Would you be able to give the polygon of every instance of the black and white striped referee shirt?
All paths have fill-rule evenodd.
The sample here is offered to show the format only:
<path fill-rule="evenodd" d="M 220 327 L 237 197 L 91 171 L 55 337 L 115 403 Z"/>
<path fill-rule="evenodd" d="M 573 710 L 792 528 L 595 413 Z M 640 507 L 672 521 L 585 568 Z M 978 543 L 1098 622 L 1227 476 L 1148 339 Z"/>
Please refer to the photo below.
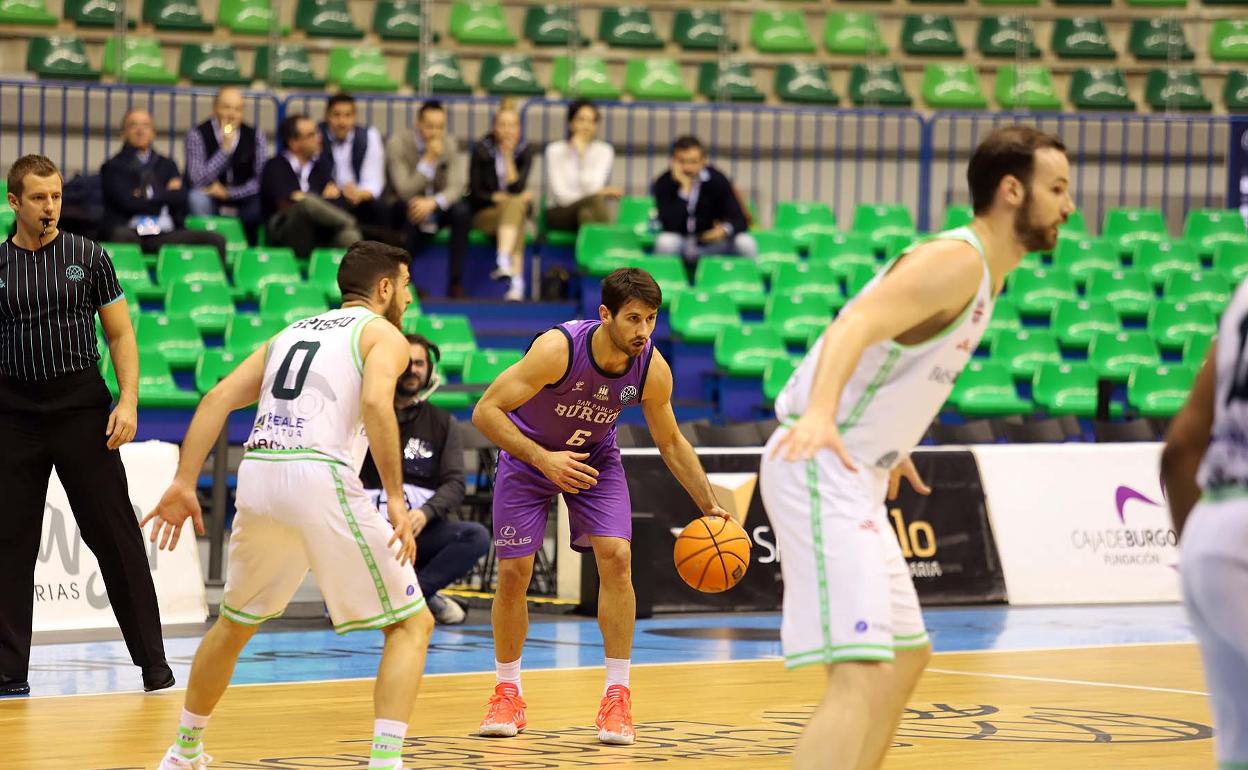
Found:
<path fill-rule="evenodd" d="M 55 239 L 37 251 L 20 248 L 10 239 L 0 243 L 0 374 L 27 381 L 47 380 L 95 366 L 99 359 L 95 330 L 95 316 L 99 308 L 124 299 L 111 259 L 98 243 L 77 235 L 59 232 Z"/>

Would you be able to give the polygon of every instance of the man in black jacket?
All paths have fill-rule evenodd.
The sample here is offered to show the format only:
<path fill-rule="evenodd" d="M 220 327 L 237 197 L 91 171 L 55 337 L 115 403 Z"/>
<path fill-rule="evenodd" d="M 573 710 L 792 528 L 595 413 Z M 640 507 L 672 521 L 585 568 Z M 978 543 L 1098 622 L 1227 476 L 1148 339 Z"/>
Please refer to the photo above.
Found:
<path fill-rule="evenodd" d="M 327 167 L 333 180 L 341 193 L 341 205 L 363 225 L 392 231 L 394 223 L 392 207 L 383 203 L 382 197 L 385 189 L 385 145 L 377 127 L 358 124 L 355 100 L 350 94 L 339 92 L 328 98 L 324 120 L 317 128 L 321 131 L 322 151 L 315 163 Z"/>
<path fill-rule="evenodd" d="M 187 212 L 187 194 L 176 164 L 153 149 L 155 135 L 151 115 L 142 109 L 132 109 L 123 117 L 122 130 L 124 144 L 119 153 L 104 163 L 101 169 L 101 182 L 104 199 L 104 219 L 102 231 L 108 241 L 138 243 L 145 253 L 157 253 L 164 244 L 203 245 L 215 247 L 224 263 L 226 258 L 225 239 L 217 233 L 185 230 L 182 226 Z"/>
<path fill-rule="evenodd" d="M 322 149 L 321 134 L 312 120 L 303 115 L 289 115 L 281 123 L 279 129 L 279 144 L 283 151 L 266 162 L 261 176 L 260 195 L 269 244 L 290 247 L 298 256 L 306 258 L 315 247 L 337 247 L 346 249 L 362 238 L 356 219 L 344 209 L 341 192 L 332 179 L 332 167 L 316 163 Z"/>
<path fill-rule="evenodd" d="M 464 497 L 463 443 L 457 421 L 446 411 L 428 403 L 427 397 L 440 384 L 436 368 L 439 348 L 423 336 L 410 333 L 411 363 L 408 372 L 398 381 L 395 398 L 403 460 L 404 489 L 416 536 L 418 581 L 430 609 L 439 624 L 456 624 L 464 622 L 466 612 L 460 605 L 438 594 L 440 590 L 466 575 L 489 548 L 490 534 L 482 524 L 449 518 L 459 509 Z M 384 494 L 376 468 L 369 454 L 361 470 L 362 482 L 382 512 L 386 511 Z"/>
<path fill-rule="evenodd" d="M 748 232 L 748 221 L 731 182 L 722 172 L 708 164 L 704 148 L 696 137 L 686 135 L 679 138 L 673 144 L 670 170 L 655 179 L 652 188 L 662 231 L 656 240 L 655 253 L 681 255 L 691 271 L 699 256 L 715 254 L 734 254 L 754 258 L 757 254 L 757 244 Z"/>
<path fill-rule="evenodd" d="M 243 122 L 244 103 L 241 89 L 228 85 L 219 91 L 214 101 L 212 118 L 189 131 L 186 138 L 186 174 L 189 186 L 188 201 L 190 213 L 203 216 L 235 216 L 242 222 L 249 242 L 255 243 L 262 215 L 259 197 L 260 174 L 268 155 L 266 139 L 264 133 Z"/>

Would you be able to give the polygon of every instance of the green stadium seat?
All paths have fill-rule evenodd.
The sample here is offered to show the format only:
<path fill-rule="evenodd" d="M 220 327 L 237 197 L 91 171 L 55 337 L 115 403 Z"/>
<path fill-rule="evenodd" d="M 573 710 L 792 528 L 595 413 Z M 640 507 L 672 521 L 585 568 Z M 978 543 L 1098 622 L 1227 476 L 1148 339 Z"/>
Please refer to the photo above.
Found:
<path fill-rule="evenodd" d="M 906 54 L 912 56 L 961 56 L 966 52 L 958 40 L 957 33 L 951 18 L 945 15 L 924 13 L 907 15 L 903 23 L 901 35 L 901 47 Z"/>
<path fill-rule="evenodd" d="M 1122 322 L 1118 314 L 1107 300 L 1067 299 L 1057 303 L 1052 312 L 1049 325 L 1061 348 L 1085 350 L 1095 334 L 1103 332 L 1116 332 L 1122 330 Z"/>
<path fill-rule="evenodd" d="M 311 252 L 308 270 L 308 283 L 319 289 L 328 302 L 334 307 L 341 302 L 341 292 L 338 286 L 337 279 L 338 270 L 346 251 L 338 248 L 316 248 Z"/>
<path fill-rule="evenodd" d="M 1061 110 L 1062 103 L 1056 92 L 1051 73 L 1047 68 L 1036 65 L 1025 65 L 1021 66 L 1007 65 L 998 70 L 995 88 L 995 94 L 998 102 L 1004 109 Z"/>
<path fill-rule="evenodd" d="M 1205 337 L 1195 336 L 1189 338 L 1184 346 L 1182 360 L 1184 365 L 1192 367 L 1198 368 L 1202 365 L 1206 358 L 1213 341 L 1213 337 Z"/>
<path fill-rule="evenodd" d="M 599 27 L 599 39 L 610 47 L 652 49 L 664 48 L 664 44 L 658 33 L 648 10 L 643 7 L 622 7 L 618 8 L 605 8 L 601 11 Z"/>
<path fill-rule="evenodd" d="M 219 382 L 231 373 L 243 359 L 236 355 L 227 351 L 223 348 L 205 348 L 196 366 L 195 371 L 195 381 L 197 390 L 202 394 L 206 394 L 210 390 Z"/>
<path fill-rule="evenodd" d="M 568 98 L 606 99 L 610 100 L 619 98 L 620 89 L 611 82 L 606 62 L 602 57 L 587 55 L 580 55 L 575 58 L 575 69 L 572 57 L 561 55 L 554 58 L 552 74 L 552 87 L 562 95 Z"/>
<path fill-rule="evenodd" d="M 1220 19 L 1212 22 L 1209 41 L 1209 48 L 1210 58 L 1216 61 L 1248 61 L 1248 19 Z"/>
<path fill-rule="evenodd" d="M 928 106 L 937 109 L 981 109 L 987 107 L 987 101 L 984 95 L 977 72 L 973 65 L 961 63 L 929 63 L 925 65 L 922 86 L 924 99 Z"/>
<path fill-rule="evenodd" d="M 139 84 L 172 85 L 176 83 L 178 78 L 176 73 L 166 68 L 160 45 L 156 39 L 127 36 L 124 41 L 122 56 L 118 56 L 116 37 L 110 37 L 106 42 L 102 70 L 104 74 L 115 75 L 120 65 L 121 77 L 128 83 Z"/>
<path fill-rule="evenodd" d="M 479 349 L 469 353 L 465 359 L 462 374 L 462 383 L 470 385 L 482 386 L 468 395 L 471 402 L 475 402 L 484 392 L 487 386 L 500 376 L 505 370 L 521 360 L 523 353 L 515 350 L 487 350 Z"/>
<path fill-rule="evenodd" d="M 960 414 L 970 417 L 994 417 L 1027 414 L 1032 412 L 1031 402 L 1019 396 L 1009 370 L 1004 364 L 998 361 L 971 360 L 955 381 L 949 400 Z"/>
<path fill-rule="evenodd" d="M 750 64 L 743 62 L 704 62 L 699 65 L 698 91 L 710 101 L 739 102 L 761 102 L 765 100 L 765 96 L 758 88 L 754 81 Z"/>
<path fill-rule="evenodd" d="M 234 293 L 236 297 L 260 300 L 267 285 L 274 283 L 298 283 L 302 281 L 298 264 L 293 251 L 287 248 L 267 247 L 245 249 L 239 257 L 234 273 Z"/>
<path fill-rule="evenodd" d="M 486 56 L 482 61 L 480 73 L 480 85 L 490 95 L 544 95 L 545 89 L 538 81 L 532 58 L 526 54 L 503 54 Z"/>
<path fill-rule="evenodd" d="M 687 272 L 681 257 L 673 255 L 652 255 L 633 259 L 629 266 L 646 270 L 658 284 L 662 293 L 662 308 L 667 309 L 675 296 L 689 288 Z"/>
<path fill-rule="evenodd" d="M 1192 304 L 1205 304 L 1216 316 L 1220 316 L 1231 298 L 1233 287 L 1224 274 L 1214 271 L 1201 273 L 1176 272 L 1170 275 L 1164 284 L 1163 295 L 1165 299 Z"/>
<path fill-rule="evenodd" d="M 405 82 L 418 92 L 422 91 L 421 75 L 428 77 L 427 92 L 435 94 L 470 94 L 473 88 L 466 82 L 463 70 L 456 54 L 445 51 L 428 51 L 429 67 L 422 73 L 420 56 L 419 52 L 412 52 L 407 59 L 405 74 Z"/>
<path fill-rule="evenodd" d="M 1041 52 L 1035 42 L 1033 26 L 1029 20 L 1022 16 L 986 16 L 980 20 L 977 36 L 977 45 L 981 53 L 987 57 L 1020 58 L 1038 58 Z"/>
<path fill-rule="evenodd" d="M 580 228 L 577 234 L 575 256 L 578 266 L 585 272 L 594 276 L 605 276 L 616 269 L 629 266 L 636 260 L 645 258 L 640 241 L 632 230 L 613 225 L 587 225 Z"/>
<path fill-rule="evenodd" d="M 311 37 L 350 38 L 354 39 L 363 37 L 363 31 L 356 27 L 346 0 L 298 0 L 295 13 L 295 27 Z"/>
<path fill-rule="evenodd" d="M 624 196 L 620 199 L 617 211 L 617 226 L 631 230 L 639 240 L 642 246 L 647 247 L 653 245 L 654 237 L 650 230 L 650 225 L 657 217 L 657 209 L 653 199 L 648 195 L 641 196 Z"/>
<path fill-rule="evenodd" d="M 477 342 L 467 316 L 459 314 L 440 314 L 436 315 L 421 315 L 416 331 L 429 339 L 436 340 L 442 354 L 438 365 L 451 372 L 460 372 L 468 355 L 477 350 Z"/>
<path fill-rule="evenodd" d="M 1207 112 L 1212 110 L 1212 103 L 1205 95 L 1200 77 L 1193 69 L 1154 69 L 1148 73 L 1146 81 L 1146 100 L 1155 111 L 1184 111 Z"/>
<path fill-rule="evenodd" d="M 1059 237 L 1086 237 L 1087 233 L 1086 221 L 1083 212 L 1079 209 L 1075 209 L 1069 216 L 1066 223 L 1059 226 Z"/>
<path fill-rule="evenodd" d="M 1117 110 L 1135 111 L 1136 103 L 1130 98 L 1126 82 L 1120 70 L 1116 68 L 1080 68 L 1072 74 L 1069 98 L 1077 109 L 1094 111 Z"/>
<path fill-rule="evenodd" d="M 269 0 L 220 0 L 217 16 L 217 24 L 234 34 L 269 35 L 277 17 Z M 288 34 L 289 30 L 284 26 L 278 30 L 284 35 Z"/>
<path fill-rule="evenodd" d="M 1194 52 L 1187 43 L 1182 24 L 1178 19 L 1166 17 L 1156 17 L 1151 19 L 1141 18 L 1133 20 L 1130 31 L 1129 48 L 1135 57 L 1142 60 L 1170 60 L 1177 59 L 1190 60 L 1194 58 Z"/>
<path fill-rule="evenodd" d="M 1049 317 L 1056 306 L 1064 300 L 1072 300 L 1077 298 L 1076 286 L 1070 273 L 1060 269 L 1028 269 L 1020 267 L 1011 273 L 1007 281 L 1007 291 L 1024 317 Z"/>
<path fill-rule="evenodd" d="M 1131 254 L 1136 244 L 1142 241 L 1168 241 L 1170 237 L 1162 214 L 1159 209 L 1145 208 L 1111 208 L 1106 212 L 1102 228 L 1102 236 L 1115 246 L 1121 254 Z"/>
<path fill-rule="evenodd" d="M 851 229 L 854 233 L 865 235 L 877 251 L 883 251 L 886 239 L 895 236 L 915 237 L 917 233 L 911 213 L 906 206 L 899 204 L 875 204 L 863 203 L 856 206 Z"/>
<path fill-rule="evenodd" d="M 142 9 L 142 19 L 144 23 L 151 24 L 159 31 L 212 31 L 213 25 L 205 21 L 197 0 L 143 0 Z"/>
<path fill-rule="evenodd" d="M 1165 418 L 1172 417 L 1182 409 L 1188 397 L 1197 372 L 1197 368 L 1184 365 L 1164 365 L 1156 368 L 1148 367 L 1137 367 L 1128 378 L 1127 395 L 1128 402 L 1142 417 Z"/>
<path fill-rule="evenodd" d="M 1057 18 L 1053 29 L 1051 49 L 1055 55 L 1061 58 L 1077 58 L 1114 59 L 1117 55 L 1110 41 L 1107 29 L 1101 19 L 1089 17 Z"/>
<path fill-rule="evenodd" d="M 78 27 L 93 27 L 116 28 L 118 5 L 117 0 L 64 0 L 64 17 L 72 22 Z M 136 25 L 133 20 L 130 20 L 128 26 L 133 29 Z"/>
<path fill-rule="evenodd" d="M 796 369 L 796 364 L 792 358 L 777 359 L 769 360 L 764 370 L 763 379 L 763 393 L 767 404 L 772 404 Z"/>
<path fill-rule="evenodd" d="M 789 103 L 834 105 L 839 103 L 839 97 L 832 89 L 827 67 L 821 63 L 811 62 L 788 62 L 777 65 L 773 87 L 773 91 L 781 100 Z"/>
<path fill-rule="evenodd" d="M 174 316 L 157 313 L 141 313 L 135 330 L 140 357 L 155 353 L 161 355 L 172 368 L 193 368 L 205 347 L 199 331 L 192 320 L 185 316 Z"/>
<path fill-rule="evenodd" d="M 591 41 L 577 30 L 574 38 L 573 33 L 576 26 L 572 8 L 566 5 L 543 4 L 530 6 L 526 9 L 523 26 L 525 38 L 535 46 L 568 46 L 574 43 L 579 47 L 586 47 Z"/>
<path fill-rule="evenodd" d="M 1162 361 L 1162 356 L 1157 350 L 1157 344 L 1146 332 L 1134 331 L 1113 333 L 1095 334 L 1088 349 L 1088 361 L 1096 371 L 1097 377 L 1116 382 L 1126 382 L 1135 367 L 1157 367 Z"/>
<path fill-rule="evenodd" d="M 194 43 L 182 45 L 179 70 L 181 77 L 189 80 L 195 85 L 245 85 L 250 83 L 252 78 L 243 75 L 235 54 L 233 45 L 226 43 Z"/>
<path fill-rule="evenodd" d="M 680 293 L 672 302 L 670 323 L 674 334 L 680 340 L 695 343 L 713 343 L 721 329 L 737 330 L 741 325 L 740 314 L 734 304 L 710 292 L 694 289 Z"/>
<path fill-rule="evenodd" d="M 738 308 L 744 310 L 760 310 L 764 308 L 767 294 L 763 282 L 761 271 L 755 262 L 737 257 L 703 257 L 698 261 L 694 278 L 694 288 L 728 298 Z"/>
<path fill-rule="evenodd" d="M 51 36 L 30 38 L 27 51 L 26 69 L 43 79 L 97 81 L 101 74 L 99 70 L 92 68 L 81 39 L 74 37 Z"/>
<path fill-rule="evenodd" d="M 774 293 L 768 298 L 765 308 L 764 316 L 766 323 L 776 329 L 787 343 L 801 343 L 808 339 L 813 332 L 820 331 L 830 323 L 833 317 L 833 309 L 826 298 L 818 294 L 808 293 L 794 297 Z"/>
<path fill-rule="evenodd" d="M 227 323 L 224 339 L 224 346 L 226 351 L 236 356 L 241 360 L 268 342 L 270 338 L 283 329 L 284 325 L 271 319 L 265 319 L 258 315 L 252 314 L 236 313 Z"/>
<path fill-rule="evenodd" d="M 848 92 L 851 102 L 857 106 L 875 106 L 910 107 L 913 101 L 906 89 L 898 64 L 890 62 L 884 63 L 855 64 L 851 70 Z"/>
<path fill-rule="evenodd" d="M 1212 336 L 1217 331 L 1217 318 L 1207 305 L 1166 299 L 1154 304 L 1148 315 L 1148 330 L 1162 351 L 1181 351 L 1188 338 L 1196 336 Z"/>
<path fill-rule="evenodd" d="M 705 51 L 736 50 L 737 46 L 729 37 L 720 11 L 708 9 L 676 9 L 673 21 L 672 40 L 684 51 Z"/>
<path fill-rule="evenodd" d="M 126 244 L 100 243 L 111 258 L 118 281 L 132 305 L 138 305 L 135 301 L 141 293 L 146 297 L 160 296 L 153 283 L 142 253 L 138 244 Z"/>
<path fill-rule="evenodd" d="M 161 355 L 140 355 L 139 366 L 139 407 L 144 408 L 165 408 L 188 409 L 194 408 L 201 398 L 197 392 L 185 391 L 178 387 L 170 370 L 170 365 Z"/>
<path fill-rule="evenodd" d="M 781 264 L 795 264 L 800 261 L 797 244 L 790 232 L 784 230 L 752 231 L 759 252 L 755 260 L 764 276 L 770 279 Z"/>
<path fill-rule="evenodd" d="M 789 357 L 780 334 L 776 329 L 760 324 L 744 324 L 736 329 L 721 329 L 717 334 L 714 345 L 714 360 L 719 368 L 734 377 L 762 377 L 769 362 Z"/>
<path fill-rule="evenodd" d="M 861 267 L 873 272 L 879 267 L 875 255 L 875 246 L 868 234 L 850 232 L 852 233 L 816 233 L 811 240 L 809 250 L 810 255 L 808 261 L 812 264 L 828 266 L 841 281 L 847 279 L 851 270 Z"/>
<path fill-rule="evenodd" d="M 1217 246 L 1223 242 L 1248 242 L 1248 228 L 1241 213 L 1233 209 L 1190 209 L 1186 216 L 1183 237 L 1201 257 L 1212 257 Z"/>
<path fill-rule="evenodd" d="M 241 222 L 237 217 L 223 216 L 206 216 L 188 215 L 185 220 L 184 227 L 189 230 L 216 232 L 226 239 L 227 251 L 240 251 L 249 245 Z"/>
<path fill-rule="evenodd" d="M 1085 362 L 1063 362 L 1045 362 L 1037 368 L 1032 381 L 1032 397 L 1036 405 L 1050 416 L 1072 416 L 1090 418 L 1096 416 L 1098 393 L 1098 377 L 1093 367 Z"/>
<path fill-rule="evenodd" d="M 1248 112 L 1248 71 L 1243 70 L 1229 72 L 1226 77 L 1223 92 L 1223 100 L 1228 111 L 1235 113 Z"/>
<path fill-rule="evenodd" d="M 1248 243 L 1225 241 L 1215 247 L 1213 258 L 1213 269 L 1226 277 L 1233 286 L 1241 282 L 1248 274 Z"/>
<path fill-rule="evenodd" d="M 1037 368 L 1044 362 L 1061 362 L 1061 354 L 1054 336 L 1047 330 L 1024 329 L 1016 331 L 1000 331 L 995 334 L 991 343 L 991 359 L 1004 365 L 1015 380 L 1028 380 L 1033 377 Z"/>
<path fill-rule="evenodd" d="M 797 53 L 814 54 L 815 46 L 808 32 L 806 19 L 802 11 L 756 11 L 751 18 L 750 37 L 752 45 L 761 53 L 789 54 Z"/>
<path fill-rule="evenodd" d="M 941 231 L 946 231 L 969 225 L 973 220 L 974 214 L 971 206 L 964 204 L 952 204 L 947 206 L 942 222 Z"/>
<path fill-rule="evenodd" d="M 1107 300 L 1124 319 L 1143 319 L 1157 298 L 1151 280 L 1144 272 L 1136 270 L 1099 270 L 1089 273 L 1087 280 L 1086 298 L 1090 300 L 1099 299 Z"/>
<path fill-rule="evenodd" d="M 798 302 L 807 295 L 818 296 L 834 311 L 845 305 L 846 298 L 842 288 L 842 278 L 827 264 L 821 264 L 812 260 L 802 263 L 780 265 L 774 275 L 772 286 L 772 296 L 786 297 Z"/>
<path fill-rule="evenodd" d="M 57 17 L 47 11 L 44 0 L 0 0 L 0 24 L 55 26 L 58 22 Z"/>
<path fill-rule="evenodd" d="M 187 317 L 202 334 L 220 334 L 224 332 L 229 321 L 235 313 L 235 308 L 229 287 L 222 283 L 208 282 L 186 282 L 180 281 L 169 286 L 165 298 L 165 307 L 167 315 L 174 317 Z"/>
<path fill-rule="evenodd" d="M 422 14 L 420 0 L 378 0 L 374 10 L 373 23 L 373 31 L 383 40 L 391 40 L 420 41 L 422 37 Z M 437 32 L 430 31 L 430 42 L 436 43 L 441 39 Z"/>
<path fill-rule="evenodd" d="M 626 66 L 626 77 L 625 90 L 637 99 L 659 101 L 687 101 L 692 99 L 693 93 L 686 87 L 679 64 L 672 58 L 631 58 Z"/>
<path fill-rule="evenodd" d="M 1171 275 L 1178 273 L 1198 273 L 1201 269 L 1200 259 L 1187 243 L 1180 241 L 1167 241 L 1140 241 L 1135 246 L 1132 258 L 1134 268 L 1144 272 L 1156 287 L 1161 287 Z"/>
<path fill-rule="evenodd" d="M 887 53 L 887 48 L 882 40 L 876 15 L 857 11 L 832 11 L 826 18 L 824 33 L 825 48 L 830 53 L 836 55 L 882 55 Z"/>
<path fill-rule="evenodd" d="M 166 245 L 161 247 L 157 260 L 156 274 L 158 287 L 153 296 L 140 296 L 141 299 L 158 299 L 163 298 L 168 288 L 178 282 L 192 282 L 228 284 L 227 279 L 218 254 L 215 248 L 206 246 L 188 246 Z"/>
<path fill-rule="evenodd" d="M 337 46 L 330 51 L 328 78 L 329 82 L 344 90 L 356 92 L 392 92 L 397 90 L 399 84 L 389 76 L 384 54 L 380 48 L 363 45 L 354 46 Z"/>
<path fill-rule="evenodd" d="M 1015 303 L 1009 296 L 1002 295 L 995 299 L 993 313 L 981 338 L 979 348 L 986 350 L 997 332 L 1003 331 L 1017 332 L 1023 328 L 1021 316 Z"/>
<path fill-rule="evenodd" d="M 1122 265 L 1115 247 L 1106 240 L 1090 237 L 1064 238 L 1058 240 L 1053 256 L 1054 267 L 1067 270 L 1078 285 L 1084 285 L 1091 274 L 1097 271 L 1111 271 L 1120 269 Z"/>
<path fill-rule="evenodd" d="M 1039 0 L 981 0 L 981 4 L 987 6 L 1034 6 L 1039 4 Z"/>
<path fill-rule="evenodd" d="M 284 87 L 310 89 L 319 89 L 325 87 L 325 80 L 317 76 L 313 69 L 307 47 L 300 44 L 283 44 L 277 46 L 276 56 L 272 57 L 277 72 L 270 73 L 271 54 L 269 45 L 257 46 L 254 65 L 254 79 L 264 81 L 271 87 Z"/>
<path fill-rule="evenodd" d="M 818 234 L 833 234 L 837 233 L 835 214 L 827 204 L 816 202 L 782 201 L 776 204 L 774 215 L 773 230 L 789 232 L 799 249 L 809 249 L 812 238 Z"/>
<path fill-rule="evenodd" d="M 275 282 L 266 284 L 261 293 L 259 306 L 262 318 L 275 319 L 285 325 L 326 312 L 329 308 L 321 291 L 310 284 L 291 284 Z"/>

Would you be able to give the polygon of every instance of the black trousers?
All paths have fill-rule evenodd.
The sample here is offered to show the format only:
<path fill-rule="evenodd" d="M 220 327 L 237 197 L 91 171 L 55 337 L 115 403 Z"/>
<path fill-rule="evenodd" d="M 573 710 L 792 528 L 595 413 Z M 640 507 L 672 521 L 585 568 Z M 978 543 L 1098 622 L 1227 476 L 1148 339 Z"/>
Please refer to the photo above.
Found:
<path fill-rule="evenodd" d="M 460 200 L 452 204 L 449 209 L 436 211 L 433 216 L 438 230 L 450 227 L 448 290 L 462 287 L 464 265 L 469 247 L 469 239 L 473 211 L 467 202 Z M 406 230 L 407 248 L 414 258 L 418 257 L 432 242 L 436 234 L 423 231 L 406 220 L 406 204 L 396 207 L 396 220 L 402 222 Z"/>
<path fill-rule="evenodd" d="M 96 557 L 107 593 L 132 659 L 138 667 L 165 661 L 158 605 L 146 549 L 129 496 L 127 480 L 119 452 L 107 449 L 105 433 L 111 397 L 97 369 L 91 368 L 49 381 L 31 382 L 0 376 L 0 488 L 4 498 L 0 506 L 0 674 L 19 681 L 28 679 L 34 597 L 34 570 L 39 548 L 50 472 L 56 468 L 85 543 Z"/>

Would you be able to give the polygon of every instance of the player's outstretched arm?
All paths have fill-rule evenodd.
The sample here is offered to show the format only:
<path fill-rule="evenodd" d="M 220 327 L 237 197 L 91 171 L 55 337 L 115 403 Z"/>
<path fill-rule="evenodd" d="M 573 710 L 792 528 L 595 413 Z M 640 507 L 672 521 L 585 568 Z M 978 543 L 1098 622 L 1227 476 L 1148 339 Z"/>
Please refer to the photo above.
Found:
<path fill-rule="evenodd" d="M 1188 516 L 1202 494 L 1196 482 L 1197 471 L 1209 444 L 1213 419 L 1216 379 L 1215 365 L 1217 344 L 1216 339 L 1209 350 L 1184 407 L 1174 419 L 1168 430 L 1161 459 L 1161 473 L 1176 531 L 1181 535 Z"/>
<path fill-rule="evenodd" d="M 204 396 L 195 412 L 181 447 L 179 462 L 174 479 L 155 508 L 140 523 L 141 529 L 151 520 L 157 521 L 150 535 L 151 543 L 160 539 L 159 547 L 173 550 L 179 540 L 182 524 L 188 517 L 192 519 L 197 534 L 204 534 L 202 514 L 195 491 L 197 479 L 207 455 L 225 426 L 229 414 L 258 400 L 264 371 L 266 344 L 246 358 L 238 367 Z"/>
<path fill-rule="evenodd" d="M 718 505 L 708 479 L 693 447 L 679 430 L 671 404 L 673 381 L 670 366 L 656 349 L 652 356 L 643 391 L 642 409 L 654 442 L 668 468 L 686 490 L 701 512 L 706 515 L 730 518 L 730 514 Z"/>
<path fill-rule="evenodd" d="M 400 435 L 394 404 L 395 387 L 398 379 L 410 366 L 410 347 L 397 326 L 384 322 L 368 322 L 361 335 L 360 347 L 363 364 L 363 375 L 361 389 L 361 413 L 371 453 L 387 498 L 387 511 L 394 533 L 389 545 L 398 544 L 397 558 L 402 565 L 415 561 L 415 543 L 411 518 L 407 510 L 403 487 Z"/>
<path fill-rule="evenodd" d="M 524 435 L 506 414 L 527 402 L 543 388 L 560 381 L 568 371 L 569 342 L 561 331 L 553 329 L 538 337 L 522 359 L 502 373 L 487 389 L 473 411 L 472 422 L 486 437 L 514 457 L 536 468 L 566 493 L 575 494 L 596 484 L 597 471 L 583 462 L 589 454 L 569 451 L 550 452 Z"/>
<path fill-rule="evenodd" d="M 868 347 L 897 337 L 940 314 L 962 310 L 974 297 L 983 274 L 983 262 L 973 246 L 960 241 L 940 240 L 921 245 L 890 271 L 873 290 L 864 295 L 834 320 L 823 333 L 823 343 L 806 411 L 776 444 L 772 454 L 790 461 L 810 459 L 821 448 L 834 451 L 850 471 L 857 468 L 843 445 L 835 424 L 840 398 L 845 385 Z"/>

